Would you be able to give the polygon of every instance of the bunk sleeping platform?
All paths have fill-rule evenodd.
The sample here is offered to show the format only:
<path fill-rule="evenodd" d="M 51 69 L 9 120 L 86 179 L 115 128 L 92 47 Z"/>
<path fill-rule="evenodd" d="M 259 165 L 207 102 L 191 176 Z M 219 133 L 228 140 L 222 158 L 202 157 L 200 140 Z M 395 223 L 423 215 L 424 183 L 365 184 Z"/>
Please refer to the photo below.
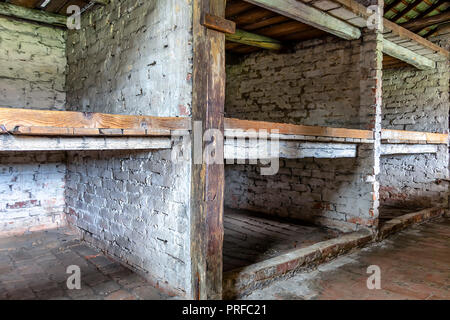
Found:
<path fill-rule="evenodd" d="M 171 136 L 185 134 L 191 130 L 191 118 L 171 117 L 161 117 L 58 111 L 0 108 L 0 121 L 1 151 L 65 151 L 88 150 L 132 150 L 167 149 L 172 147 Z M 311 126 L 225 118 L 224 131 L 224 158 L 228 160 L 235 159 L 239 160 L 252 159 L 271 158 L 276 157 L 290 159 L 301 158 L 341 158 L 356 157 L 358 144 L 374 144 L 373 131 L 365 130 Z M 383 129 L 381 135 L 381 155 L 428 153 L 436 153 L 438 144 L 448 144 L 448 134 Z"/>

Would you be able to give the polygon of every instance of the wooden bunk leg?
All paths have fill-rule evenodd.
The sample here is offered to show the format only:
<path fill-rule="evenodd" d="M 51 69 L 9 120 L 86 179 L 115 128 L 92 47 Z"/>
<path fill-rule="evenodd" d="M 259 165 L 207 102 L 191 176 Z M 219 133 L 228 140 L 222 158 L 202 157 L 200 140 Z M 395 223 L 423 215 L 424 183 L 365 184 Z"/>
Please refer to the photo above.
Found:
<path fill-rule="evenodd" d="M 191 253 L 192 295 L 194 299 L 222 299 L 222 265 L 224 170 L 223 162 L 218 164 L 196 164 L 193 160 L 192 165 L 191 194 Z M 194 47 L 193 100 L 192 121 L 202 121 L 203 132 L 209 129 L 217 129 L 224 133 L 225 78 L 225 34 L 201 26 L 201 18 L 203 14 L 209 14 L 221 17 L 225 16 L 226 0 L 194 0 Z M 208 142 L 202 141 L 204 151 Z M 192 159 L 195 159 L 193 147 Z M 216 145 L 217 149 L 224 146 Z"/>

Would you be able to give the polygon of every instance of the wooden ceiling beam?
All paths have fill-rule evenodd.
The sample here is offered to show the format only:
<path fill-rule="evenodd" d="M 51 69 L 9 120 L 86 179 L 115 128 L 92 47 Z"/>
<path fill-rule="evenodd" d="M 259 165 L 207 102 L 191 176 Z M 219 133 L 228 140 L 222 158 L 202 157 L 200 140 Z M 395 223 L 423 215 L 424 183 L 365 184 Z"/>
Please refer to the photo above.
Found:
<path fill-rule="evenodd" d="M 27 8 L 7 3 L 0 3 L 0 14 L 3 15 L 22 19 L 41 23 L 63 27 L 67 27 L 67 17 L 62 15 L 52 13 L 34 9 Z"/>
<path fill-rule="evenodd" d="M 383 17 L 383 22 L 384 30 L 387 30 L 400 37 L 408 40 L 412 40 L 416 42 L 424 47 L 434 51 L 447 58 L 450 58 L 450 52 L 441 47 L 414 33 L 403 27 Z M 349 9 L 354 13 L 362 17 L 366 18 L 370 17 L 366 7 L 360 4 L 354 0 L 332 0 L 341 4 Z"/>
<path fill-rule="evenodd" d="M 314 8 L 296 0 L 244 0 L 247 2 L 256 5 L 301 22 L 312 26 L 316 28 L 327 32 L 342 38 L 349 40 L 360 39 L 361 33 L 359 29 L 320 10 Z"/>
<path fill-rule="evenodd" d="M 409 22 L 400 25 L 403 27 L 414 32 L 415 31 L 419 31 L 427 27 L 438 24 L 444 23 L 450 21 L 450 10 L 448 10 L 440 14 L 434 15 L 429 17 L 425 17 L 420 19 L 415 19 Z"/>
<path fill-rule="evenodd" d="M 433 69 L 437 64 L 433 61 L 408 49 L 398 45 L 386 39 L 383 39 L 383 52 L 389 55 L 405 62 L 416 67 L 421 70 Z"/>
<path fill-rule="evenodd" d="M 415 20 L 425 17 L 429 14 L 435 10 L 443 4 L 443 1 L 441 0 L 439 0 L 437 1 L 424 11 L 420 13 L 418 13 L 420 14 L 413 19 L 417 19 Z"/>
<path fill-rule="evenodd" d="M 237 29 L 234 34 L 226 34 L 226 40 L 229 41 L 243 44 L 260 48 L 272 50 L 280 50 L 282 47 L 281 42 L 277 40 L 264 36 L 252 33 Z"/>
<path fill-rule="evenodd" d="M 402 38 L 410 39 L 427 48 L 437 52 L 448 59 L 450 56 L 450 52 L 441 47 L 414 33 L 393 22 L 388 20 L 384 18 L 384 28 L 390 30 L 393 34 L 397 35 Z"/>
<path fill-rule="evenodd" d="M 395 7 L 403 2 L 403 0 L 394 0 L 394 1 L 387 5 L 384 9 L 384 14 L 385 14 L 391 10 L 395 8 Z"/>
<path fill-rule="evenodd" d="M 415 9 L 422 1 L 423 0 L 417 0 L 413 1 L 404 9 L 399 13 L 395 15 L 395 22 L 397 22 L 403 18 L 411 11 Z"/>

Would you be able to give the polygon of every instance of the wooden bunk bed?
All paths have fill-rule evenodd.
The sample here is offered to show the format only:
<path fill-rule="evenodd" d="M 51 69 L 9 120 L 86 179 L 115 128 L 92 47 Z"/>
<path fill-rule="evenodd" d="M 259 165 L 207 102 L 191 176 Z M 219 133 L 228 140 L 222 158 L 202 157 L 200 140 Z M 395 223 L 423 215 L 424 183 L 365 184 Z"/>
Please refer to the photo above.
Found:
<path fill-rule="evenodd" d="M 191 118 L 118 115 L 64 111 L 52 111 L 21 109 L 0 108 L 0 151 L 42 151 L 87 150 L 134 150 L 171 148 L 170 137 L 191 130 Z M 331 158 L 340 157 L 356 157 L 356 145 L 364 143 L 374 143 L 373 131 L 363 130 L 299 125 L 225 118 L 225 159 L 238 156 L 239 152 L 227 153 L 231 146 L 236 146 L 233 141 L 258 138 L 257 131 L 266 130 L 268 140 L 278 140 L 280 147 L 278 156 L 286 158 L 323 157 Z M 383 129 L 381 133 L 382 144 L 382 154 L 423 153 L 436 152 L 436 144 L 448 144 L 448 134 Z M 258 146 L 239 146 L 252 149 Z M 327 150 L 318 153 L 317 150 Z"/>

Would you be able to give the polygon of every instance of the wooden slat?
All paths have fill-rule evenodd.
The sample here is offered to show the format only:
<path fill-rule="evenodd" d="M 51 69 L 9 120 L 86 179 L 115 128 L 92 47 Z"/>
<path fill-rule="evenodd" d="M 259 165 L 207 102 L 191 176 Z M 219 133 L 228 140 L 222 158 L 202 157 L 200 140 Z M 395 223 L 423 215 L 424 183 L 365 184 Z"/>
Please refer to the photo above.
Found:
<path fill-rule="evenodd" d="M 270 133 L 273 130 L 278 130 L 278 133 L 282 134 L 297 135 L 316 136 L 350 138 L 365 139 L 373 139 L 373 132 L 368 130 L 323 127 L 317 126 L 309 126 L 270 122 L 260 121 L 253 121 L 230 118 L 225 118 L 225 129 L 236 130 L 256 130 L 256 131 L 264 129 Z"/>
<path fill-rule="evenodd" d="M 166 129 L 108 129 L 86 128 L 51 127 L 22 126 L 18 126 L 13 129 L 13 131 L 7 132 L 9 131 L 4 132 L 0 130 L 0 134 L 24 135 L 33 136 L 170 136 L 173 131 Z"/>
<path fill-rule="evenodd" d="M 404 141 L 408 141 L 408 143 L 414 142 L 418 142 L 422 141 L 431 144 L 448 144 L 449 134 L 435 133 L 422 132 L 412 131 L 396 130 L 388 129 L 382 129 L 381 136 L 381 140 L 395 140 L 400 142 Z"/>
<path fill-rule="evenodd" d="M 53 25 L 67 27 L 67 17 L 65 16 L 47 12 L 41 10 L 37 10 L 14 5 L 13 4 L 5 3 L 0 2 L 0 14 L 3 15 L 38 22 Z"/>
<path fill-rule="evenodd" d="M 394 23 L 383 17 L 384 32 L 391 32 L 405 39 L 409 39 L 414 41 L 425 47 L 437 52 L 442 56 L 449 58 L 450 54 L 447 50 L 438 46 L 418 35 L 406 29 L 401 26 Z M 332 0 L 345 6 L 350 9 L 356 14 L 362 17 L 368 18 L 370 15 L 367 11 L 366 7 L 360 4 L 354 0 Z"/>
<path fill-rule="evenodd" d="M 224 154 L 224 158 L 228 160 L 237 160 L 251 159 L 252 160 L 273 159 L 280 158 L 289 159 L 312 158 L 352 158 L 356 157 L 357 151 L 357 145 L 348 143 L 336 143 L 330 142 L 326 143 L 318 142 L 282 141 L 275 142 L 271 141 L 251 141 L 235 141 L 226 139 L 225 143 Z M 227 164 L 232 164 L 228 161 L 227 160 Z M 276 143 L 276 147 L 272 147 Z"/>
<path fill-rule="evenodd" d="M 380 152 L 382 156 L 385 155 L 417 154 L 434 153 L 438 152 L 437 145 L 425 144 L 382 144 Z"/>
<path fill-rule="evenodd" d="M 236 23 L 232 21 L 219 17 L 208 14 L 204 14 L 202 22 L 202 25 L 208 28 L 221 32 L 229 34 L 234 34 L 236 31 Z"/>
<path fill-rule="evenodd" d="M 348 40 L 351 40 L 360 38 L 361 34 L 359 29 L 322 11 L 314 8 L 296 0 L 245 0 L 248 2 L 253 4 L 278 13 L 285 16 L 309 25 Z"/>
<path fill-rule="evenodd" d="M 420 44 L 430 49 L 439 53 L 443 56 L 447 58 L 449 58 L 450 57 L 450 53 L 446 50 L 445 49 L 438 46 L 416 34 L 390 21 L 386 19 L 383 19 L 384 23 L 384 27 L 403 38 L 407 38 L 411 39 Z"/>
<path fill-rule="evenodd" d="M 267 37 L 237 29 L 234 34 L 226 34 L 226 40 L 229 41 L 243 44 L 260 48 L 272 50 L 280 50 L 282 46 L 280 41 Z"/>
<path fill-rule="evenodd" d="M 413 1 L 409 3 L 407 7 L 402 10 L 402 11 L 395 15 L 395 22 L 397 23 L 410 12 L 410 11 L 415 9 L 422 1 L 423 0 L 413 0 Z"/>
<path fill-rule="evenodd" d="M 141 129 L 164 130 L 190 130 L 190 118 L 162 117 L 143 116 L 125 115 L 117 115 L 97 113 L 89 113 L 65 111 L 52 111 L 24 109 L 0 108 L 0 125 L 4 126 L 7 131 L 13 132 L 16 127 L 46 127 L 69 128 L 119 129 Z"/>
<path fill-rule="evenodd" d="M 421 70 L 425 70 L 432 69 L 436 67 L 436 62 L 417 53 L 413 51 L 396 44 L 386 39 L 383 39 L 383 52 L 389 55 L 405 62 L 412 65 Z"/>
<path fill-rule="evenodd" d="M 35 151 L 75 151 L 98 150 L 140 150 L 163 149 L 167 149 L 171 148 L 171 142 L 170 138 L 158 137 L 145 138 L 133 137 L 67 137 L 63 138 L 57 137 L 44 137 L 22 136 L 0 135 L 0 151 L 16 152 Z"/>
<path fill-rule="evenodd" d="M 419 31 L 423 29 L 424 28 L 437 24 L 450 21 L 450 10 L 443 13 L 420 19 L 415 19 L 409 22 L 400 25 L 403 27 L 409 30 L 414 31 Z"/>

